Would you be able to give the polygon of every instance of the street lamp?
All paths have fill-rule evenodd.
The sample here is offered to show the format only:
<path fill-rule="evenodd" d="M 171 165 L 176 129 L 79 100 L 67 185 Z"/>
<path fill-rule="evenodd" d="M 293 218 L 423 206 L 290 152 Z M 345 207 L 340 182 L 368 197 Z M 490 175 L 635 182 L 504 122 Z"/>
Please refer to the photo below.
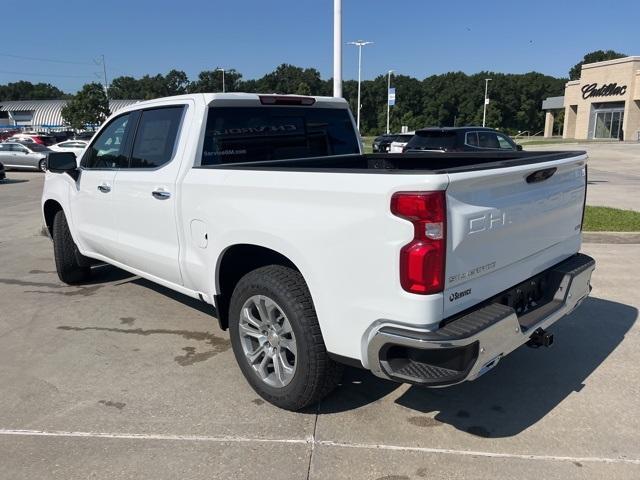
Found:
<path fill-rule="evenodd" d="M 488 96 L 488 82 L 492 80 L 493 79 L 487 78 L 485 80 L 485 88 L 484 103 L 483 118 L 483 122 L 482 126 L 485 127 L 486 122 L 486 118 L 487 106 L 489 102 Z"/>
<path fill-rule="evenodd" d="M 393 72 L 393 70 L 388 70 L 388 79 L 387 100 L 387 116 L 386 129 L 386 133 L 389 134 L 390 132 L 390 102 L 389 97 L 390 87 L 391 75 Z"/>
<path fill-rule="evenodd" d="M 216 71 L 221 71 L 222 73 L 222 93 L 225 93 L 225 69 L 223 68 L 218 67 L 217 69 L 216 67 Z"/>
<path fill-rule="evenodd" d="M 333 71 L 333 97 L 342 97 L 342 0 L 334 0 L 334 55 L 333 62 L 334 60 Z"/>
<path fill-rule="evenodd" d="M 358 82 L 357 105 L 357 129 L 360 133 L 360 127 L 361 93 L 361 71 L 362 51 L 362 47 L 374 43 L 367 41 L 362 40 L 358 40 L 353 42 L 348 42 L 349 45 L 354 45 L 358 47 Z"/>

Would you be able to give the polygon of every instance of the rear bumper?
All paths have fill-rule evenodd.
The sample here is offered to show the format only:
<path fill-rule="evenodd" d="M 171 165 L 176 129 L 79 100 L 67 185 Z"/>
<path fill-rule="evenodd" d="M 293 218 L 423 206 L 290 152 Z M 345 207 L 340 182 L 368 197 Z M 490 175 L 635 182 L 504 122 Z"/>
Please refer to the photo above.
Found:
<path fill-rule="evenodd" d="M 503 357 L 528 341 L 535 330 L 547 328 L 577 307 L 591 292 L 590 280 L 596 261 L 587 255 L 577 254 L 486 302 L 442 323 L 443 327 L 434 331 L 419 331 L 406 329 L 387 320 L 370 335 L 367 353 L 369 367 L 374 374 L 383 378 L 434 387 L 452 385 L 467 380 L 474 380 L 495 366 Z M 523 291 L 525 296 L 536 292 L 540 295 L 537 302 L 523 306 Z"/>

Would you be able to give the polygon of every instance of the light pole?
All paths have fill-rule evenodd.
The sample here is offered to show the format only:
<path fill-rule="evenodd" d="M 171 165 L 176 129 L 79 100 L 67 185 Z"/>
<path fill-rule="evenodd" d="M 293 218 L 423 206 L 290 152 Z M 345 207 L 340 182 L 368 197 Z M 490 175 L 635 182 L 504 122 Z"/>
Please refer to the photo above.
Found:
<path fill-rule="evenodd" d="M 333 97 L 342 97 L 342 0 L 334 0 L 334 53 L 333 84 Z"/>
<path fill-rule="evenodd" d="M 390 132 L 390 104 L 389 95 L 390 89 L 391 75 L 393 71 L 394 70 L 389 70 L 388 73 L 388 79 L 387 100 L 387 116 L 386 129 L 386 133 L 389 134 Z"/>
<path fill-rule="evenodd" d="M 223 68 L 218 67 L 217 69 L 216 67 L 216 71 L 221 71 L 222 73 L 222 93 L 225 93 L 226 88 L 225 87 L 225 69 Z"/>
<path fill-rule="evenodd" d="M 485 80 L 485 88 L 484 103 L 483 118 L 483 122 L 482 126 L 485 127 L 486 121 L 486 117 L 487 107 L 489 100 L 487 94 L 488 96 L 488 82 L 492 80 L 493 79 L 487 78 Z"/>
<path fill-rule="evenodd" d="M 360 134 L 360 122 L 361 100 L 361 73 L 362 51 L 362 47 L 374 43 L 367 41 L 362 40 L 358 40 L 353 42 L 348 42 L 348 44 L 358 46 L 358 82 L 357 105 L 357 129 Z"/>

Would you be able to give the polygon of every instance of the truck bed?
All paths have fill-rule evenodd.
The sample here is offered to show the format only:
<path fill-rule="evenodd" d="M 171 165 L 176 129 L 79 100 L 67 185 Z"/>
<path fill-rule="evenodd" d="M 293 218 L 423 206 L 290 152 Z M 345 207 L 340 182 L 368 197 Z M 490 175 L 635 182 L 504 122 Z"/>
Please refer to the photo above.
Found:
<path fill-rule="evenodd" d="M 368 154 L 321 157 L 299 158 L 201 166 L 197 168 L 216 169 L 233 169 L 295 171 L 308 171 L 354 173 L 445 174 L 529 165 L 585 155 L 585 151 L 571 151 L 529 152 L 525 151 L 511 152 L 492 151 L 485 153 L 468 152 L 452 153 L 431 152 L 399 154 Z"/>

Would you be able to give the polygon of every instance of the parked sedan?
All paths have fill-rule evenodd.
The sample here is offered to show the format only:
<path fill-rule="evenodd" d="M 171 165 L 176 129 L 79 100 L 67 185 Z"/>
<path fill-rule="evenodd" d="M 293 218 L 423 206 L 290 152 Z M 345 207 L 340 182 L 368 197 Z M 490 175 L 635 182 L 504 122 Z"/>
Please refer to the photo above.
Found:
<path fill-rule="evenodd" d="M 37 170 L 46 171 L 46 160 L 50 150 L 42 145 L 33 143 L 26 144 L 13 142 L 0 143 L 0 161 L 4 164 L 6 169 L 20 169 Z"/>
<path fill-rule="evenodd" d="M 81 140 L 70 140 L 58 143 L 49 147 L 52 151 L 69 152 L 74 153 L 78 158 L 84 150 L 88 144 L 88 142 Z"/>

